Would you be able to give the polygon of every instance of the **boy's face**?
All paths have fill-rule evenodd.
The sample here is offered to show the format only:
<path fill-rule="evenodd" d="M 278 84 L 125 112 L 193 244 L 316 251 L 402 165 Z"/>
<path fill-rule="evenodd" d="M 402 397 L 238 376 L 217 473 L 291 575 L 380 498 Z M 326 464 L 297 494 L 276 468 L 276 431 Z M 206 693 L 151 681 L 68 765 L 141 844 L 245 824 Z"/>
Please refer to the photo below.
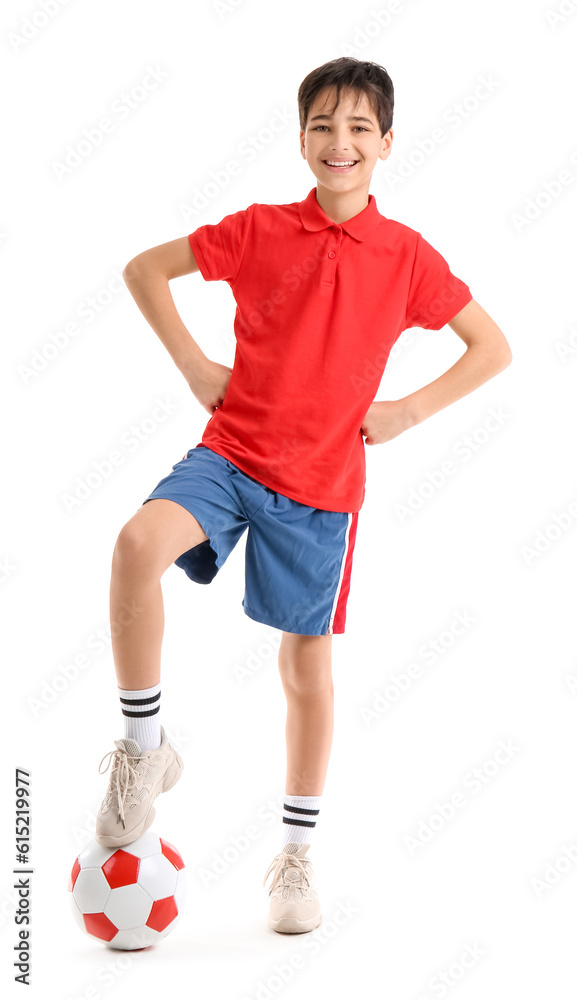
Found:
<path fill-rule="evenodd" d="M 336 88 L 332 87 L 320 92 L 311 107 L 305 129 L 300 131 L 301 152 L 320 184 L 335 193 L 349 193 L 357 188 L 367 190 L 373 170 L 378 159 L 385 160 L 390 154 L 393 136 L 392 128 L 382 137 L 379 124 L 366 94 L 362 94 L 357 104 L 357 95 L 351 91 L 341 90 L 339 104 L 331 117 L 330 112 L 336 100 Z M 326 164 L 326 160 L 356 160 L 354 167 L 336 167 L 332 169 Z M 352 120 L 355 116 L 364 120 Z"/>

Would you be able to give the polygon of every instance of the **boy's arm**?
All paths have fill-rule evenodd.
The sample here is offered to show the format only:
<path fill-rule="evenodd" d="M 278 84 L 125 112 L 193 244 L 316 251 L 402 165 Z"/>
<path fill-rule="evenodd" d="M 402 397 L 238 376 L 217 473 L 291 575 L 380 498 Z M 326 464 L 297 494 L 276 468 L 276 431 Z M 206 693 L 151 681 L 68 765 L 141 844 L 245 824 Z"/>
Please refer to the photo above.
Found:
<path fill-rule="evenodd" d="M 382 443 L 395 437 L 408 428 L 423 421 L 438 411 L 466 395 L 503 370 L 511 363 L 512 353 L 508 343 L 499 327 L 473 298 L 448 324 L 467 345 L 467 349 L 454 365 L 435 380 L 412 393 L 398 400 L 372 402 L 366 415 L 361 430 L 368 445 Z"/>
<path fill-rule="evenodd" d="M 204 408 L 211 414 L 222 403 L 230 377 L 232 369 L 209 360 L 186 328 L 176 308 L 169 286 L 169 280 L 199 270 L 187 236 L 146 250 L 128 262 L 122 273 L 127 287 L 143 315 L 159 338 L 188 383 L 193 393 Z"/>

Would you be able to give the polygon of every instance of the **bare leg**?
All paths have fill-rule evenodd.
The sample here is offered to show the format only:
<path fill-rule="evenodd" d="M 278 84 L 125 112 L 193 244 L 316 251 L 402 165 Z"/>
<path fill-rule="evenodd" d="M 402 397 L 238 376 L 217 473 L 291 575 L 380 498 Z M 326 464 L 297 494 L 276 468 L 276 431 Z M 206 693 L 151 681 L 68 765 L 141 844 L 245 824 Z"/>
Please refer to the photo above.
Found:
<path fill-rule="evenodd" d="M 165 499 L 153 499 L 144 504 L 120 531 L 113 554 L 110 590 L 110 614 L 113 654 L 118 686 L 126 690 L 136 690 L 151 687 L 159 682 L 161 649 L 164 630 L 164 610 L 160 578 L 178 556 L 208 538 L 198 522 L 181 504 Z"/>
<path fill-rule="evenodd" d="M 287 771 L 285 793 L 292 795 L 321 795 L 324 787 L 332 743 L 334 723 L 334 692 L 332 676 L 331 647 L 332 635 L 312 636 L 283 632 L 279 652 L 279 670 L 287 701 L 286 737 L 287 753 Z"/>

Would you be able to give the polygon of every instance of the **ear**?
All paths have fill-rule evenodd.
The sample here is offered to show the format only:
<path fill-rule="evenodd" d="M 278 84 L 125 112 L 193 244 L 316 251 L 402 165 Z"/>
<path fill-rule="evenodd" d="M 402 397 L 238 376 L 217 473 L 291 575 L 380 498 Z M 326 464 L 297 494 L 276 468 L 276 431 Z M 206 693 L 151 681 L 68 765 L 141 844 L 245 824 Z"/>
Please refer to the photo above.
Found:
<path fill-rule="evenodd" d="M 394 134 L 391 127 L 386 134 L 382 138 L 382 147 L 379 156 L 383 160 L 389 157 L 391 151 Z"/>

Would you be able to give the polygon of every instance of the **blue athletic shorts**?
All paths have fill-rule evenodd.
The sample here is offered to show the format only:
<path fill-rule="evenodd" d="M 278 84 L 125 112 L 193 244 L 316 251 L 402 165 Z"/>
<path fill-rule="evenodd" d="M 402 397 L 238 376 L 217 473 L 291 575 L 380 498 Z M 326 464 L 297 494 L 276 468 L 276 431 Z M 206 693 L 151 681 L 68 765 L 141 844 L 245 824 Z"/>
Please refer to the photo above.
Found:
<path fill-rule="evenodd" d="M 210 584 L 248 526 L 245 556 L 245 591 L 242 606 L 247 617 L 284 631 L 308 635 L 322 635 L 344 632 L 358 513 L 335 512 L 308 506 L 274 491 L 246 474 L 230 461 L 203 445 L 198 445 L 186 454 L 159 483 L 143 503 L 159 498 L 170 499 L 185 507 L 199 522 L 208 538 L 176 558 L 175 563 L 195 583 Z"/>

